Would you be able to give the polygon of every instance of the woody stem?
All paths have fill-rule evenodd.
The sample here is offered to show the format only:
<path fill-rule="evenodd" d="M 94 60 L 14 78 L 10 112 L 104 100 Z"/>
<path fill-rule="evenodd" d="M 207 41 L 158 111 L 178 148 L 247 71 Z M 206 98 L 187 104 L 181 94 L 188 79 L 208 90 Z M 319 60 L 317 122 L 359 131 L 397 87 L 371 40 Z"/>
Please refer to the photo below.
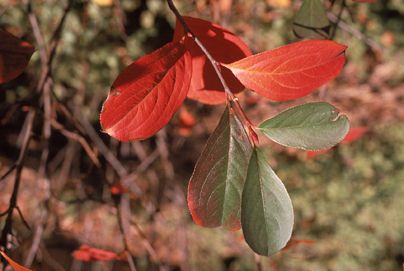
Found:
<path fill-rule="evenodd" d="M 186 33 L 188 33 L 190 36 L 202 51 L 207 58 L 211 64 L 222 85 L 226 95 L 229 105 L 235 112 L 238 117 L 243 120 L 247 129 L 246 129 L 250 139 L 253 146 L 257 145 L 257 136 L 254 130 L 254 126 L 245 113 L 240 104 L 237 97 L 233 94 L 226 82 L 221 71 L 221 67 L 219 63 L 213 57 L 207 49 L 187 24 L 182 16 L 174 4 L 172 0 L 167 0 L 168 5 L 169 7 L 183 27 Z"/>

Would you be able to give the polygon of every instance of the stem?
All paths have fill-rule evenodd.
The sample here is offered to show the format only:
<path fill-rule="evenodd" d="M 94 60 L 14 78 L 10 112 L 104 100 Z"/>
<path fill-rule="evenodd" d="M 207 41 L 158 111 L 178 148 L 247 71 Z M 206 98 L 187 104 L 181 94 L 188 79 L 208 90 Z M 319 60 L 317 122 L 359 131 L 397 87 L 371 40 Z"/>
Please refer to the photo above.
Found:
<path fill-rule="evenodd" d="M 167 0 L 168 5 L 174 14 L 185 30 L 199 47 L 210 62 L 222 85 L 226 94 L 227 99 L 229 103 L 230 108 L 233 108 L 235 113 L 244 123 L 248 135 L 252 145 L 255 146 L 258 144 L 258 137 L 254 130 L 254 126 L 245 113 L 238 100 L 238 99 L 232 92 L 228 86 L 221 72 L 221 68 L 220 63 L 216 61 L 207 49 L 194 33 L 189 27 L 178 10 L 174 4 L 172 0 Z"/>

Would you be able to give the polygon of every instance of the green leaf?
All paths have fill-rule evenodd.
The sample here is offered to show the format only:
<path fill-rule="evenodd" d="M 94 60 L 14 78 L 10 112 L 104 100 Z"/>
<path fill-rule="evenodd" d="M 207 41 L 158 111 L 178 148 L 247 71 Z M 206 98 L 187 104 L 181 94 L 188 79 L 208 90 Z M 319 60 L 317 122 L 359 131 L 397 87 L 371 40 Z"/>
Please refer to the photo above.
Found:
<path fill-rule="evenodd" d="M 188 187 L 188 205 L 194 220 L 197 224 L 207 227 L 216 227 L 221 225 L 225 228 L 235 230 L 240 228 L 240 217 L 241 195 L 247 173 L 248 165 L 252 150 L 250 142 L 242 124 L 232 111 L 227 108 L 226 109 L 217 127 L 208 140 L 206 145 L 196 165 Z"/>
<path fill-rule="evenodd" d="M 242 196 L 241 220 L 244 237 L 249 246 L 258 254 L 269 256 L 281 250 L 287 243 L 291 236 L 293 228 L 294 218 L 292 202 L 284 185 L 269 165 L 263 152 L 259 149 L 255 149 L 250 159 L 246 181 Z"/>
<path fill-rule="evenodd" d="M 326 12 L 322 3 L 320 0 L 304 0 L 302 5 L 296 15 L 293 24 L 293 30 L 295 34 L 298 38 L 323 39 L 327 39 L 329 34 L 330 23 L 327 17 Z"/>
<path fill-rule="evenodd" d="M 336 108 L 327 103 L 321 102 L 314 102 L 301 105 L 291 108 L 283 112 L 272 118 L 265 121 L 259 125 L 259 129 L 268 137 L 272 140 L 280 144 L 285 146 L 298 148 L 306 150 L 313 150 L 326 149 L 335 145 L 341 141 L 349 131 L 349 121 L 345 115 L 340 115 Z"/>

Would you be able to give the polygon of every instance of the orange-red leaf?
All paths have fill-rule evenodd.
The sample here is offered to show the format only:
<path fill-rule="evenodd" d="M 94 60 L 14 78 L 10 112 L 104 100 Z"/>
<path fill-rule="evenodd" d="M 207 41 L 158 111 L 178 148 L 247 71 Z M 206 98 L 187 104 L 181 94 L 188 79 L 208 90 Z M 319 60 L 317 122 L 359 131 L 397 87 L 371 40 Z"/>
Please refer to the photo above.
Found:
<path fill-rule="evenodd" d="M 341 142 L 341 144 L 348 144 L 361 138 L 368 130 L 368 128 L 366 127 L 354 127 L 356 128 L 351 128 L 347 135 L 345 137 Z"/>
<path fill-rule="evenodd" d="M 317 88 L 338 75 L 342 68 L 345 62 L 344 52 L 347 47 L 330 40 L 307 40 L 294 43 L 247 57 L 236 62 L 226 65 L 245 86 L 255 91 L 261 95 L 275 101 L 282 101 L 296 99 L 307 95 Z"/>
<path fill-rule="evenodd" d="M 220 26 L 204 20 L 190 17 L 183 17 L 190 28 L 211 54 L 216 61 L 227 64 L 251 55 L 251 51 L 244 42 L 230 31 Z M 189 37 L 185 35 L 185 44 L 192 56 L 192 77 L 190 90 L 188 94 L 189 98 L 208 104 L 215 104 L 224 103 L 226 99 L 223 87 L 220 82 L 211 64 L 196 43 Z M 244 87 L 227 68 L 222 67 L 222 72 L 225 79 L 231 90 L 235 93 L 242 91 Z M 174 41 L 180 41 L 184 36 L 184 30 L 181 24 L 177 21 L 174 37 Z"/>
<path fill-rule="evenodd" d="M 291 239 L 287 244 L 282 250 L 284 251 L 294 247 L 301 244 L 308 245 L 312 245 L 316 242 L 313 240 L 309 240 L 301 239 L 303 240 L 297 239 Z"/>
<path fill-rule="evenodd" d="M 84 245 L 82 245 L 79 249 L 74 251 L 72 255 L 76 260 L 85 261 L 104 261 L 119 260 L 123 258 L 119 255 L 113 252 L 101 249 L 94 248 Z"/>
<path fill-rule="evenodd" d="M 183 44 L 179 42 L 171 42 L 150 54 L 142 57 L 124 69 L 113 83 L 107 99 L 104 104 L 100 117 L 101 126 L 108 134 L 117 139 L 123 141 L 142 139 L 150 137 L 166 125 L 185 99 L 188 92 L 191 78 L 191 56 L 186 50 Z"/>
<path fill-rule="evenodd" d="M 0 84 L 4 83 L 11 80 L 15 78 L 23 72 L 29 61 L 32 55 L 35 50 L 33 46 L 26 42 L 22 41 L 6 31 L 0 30 Z"/>
<path fill-rule="evenodd" d="M 0 254 L 5 258 L 12 268 L 16 271 L 32 271 L 32 270 L 22 266 L 14 261 L 9 257 L 2 251 L 0 251 Z"/>

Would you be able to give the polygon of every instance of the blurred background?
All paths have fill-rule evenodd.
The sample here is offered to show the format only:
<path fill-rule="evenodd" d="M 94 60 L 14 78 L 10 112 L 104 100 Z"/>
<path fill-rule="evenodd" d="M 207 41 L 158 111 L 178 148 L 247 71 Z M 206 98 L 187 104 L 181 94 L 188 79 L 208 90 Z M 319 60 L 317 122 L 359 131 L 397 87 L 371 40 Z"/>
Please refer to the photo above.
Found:
<path fill-rule="evenodd" d="M 141 142 L 120 143 L 102 133 L 98 121 L 100 109 L 112 83 L 121 70 L 135 59 L 154 50 L 171 41 L 175 19 L 164 0 L 75 0 L 68 10 L 52 65 L 52 96 L 49 108 L 52 124 L 49 134 L 43 132 L 44 118 L 40 113 L 34 123 L 33 133 L 22 172 L 18 205 L 27 223 L 15 212 L 13 237 L 10 241 L 12 257 L 22 263 L 32 263 L 33 270 L 130 270 L 126 260 L 81 262 L 75 253 L 83 245 L 120 253 L 125 249 L 122 231 L 126 236 L 127 249 L 132 253 L 137 270 L 257 270 L 256 259 L 243 240 L 241 232 L 230 232 L 220 229 L 205 229 L 194 224 L 187 209 L 186 187 L 196 161 L 206 141 L 218 122 L 224 106 L 208 106 L 188 99 L 166 128 L 153 137 Z M 286 185 L 293 202 L 296 216 L 293 238 L 296 244 L 270 258 L 259 259 L 264 270 L 344 270 L 403 271 L 404 250 L 404 1 L 390 0 L 361 3 L 347 0 L 334 40 L 347 45 L 347 64 L 339 77 L 311 95 L 293 102 L 273 103 L 247 90 L 239 95 L 241 103 L 255 124 L 292 105 L 318 100 L 330 102 L 350 117 L 352 128 L 359 128 L 357 135 L 325 153 L 310 153 L 284 148 L 260 138 L 270 158 L 269 162 Z M 302 1 L 282 0 L 189 0 L 175 1 L 182 14 L 202 18 L 224 26 L 241 37 L 255 53 L 297 41 L 293 34 L 292 21 Z M 40 76 L 41 60 L 39 49 L 33 56 L 27 70 L 18 78 L 0 86 L 0 175 L 4 174 L 18 158 L 27 110 L 36 98 L 32 90 Z M 0 0 L 0 28 L 8 31 L 39 48 L 34 36 L 29 14 L 36 16 L 45 44 L 49 42 L 64 12 L 67 1 L 55 0 Z M 14 181 L 14 172 L 0 182 L 0 214 L 7 210 Z M 341 1 L 323 1 L 330 13 L 338 14 L 341 9 Z M 0 228 L 4 227 L 4 215 L 0 219 Z"/>

